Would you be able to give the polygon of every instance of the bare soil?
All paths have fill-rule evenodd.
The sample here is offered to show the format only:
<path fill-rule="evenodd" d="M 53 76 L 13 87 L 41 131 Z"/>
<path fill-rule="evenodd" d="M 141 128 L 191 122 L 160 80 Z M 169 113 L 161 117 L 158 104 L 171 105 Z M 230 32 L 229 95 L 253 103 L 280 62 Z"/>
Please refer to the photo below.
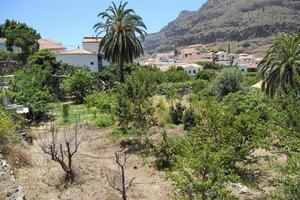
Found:
<path fill-rule="evenodd" d="M 33 166 L 29 167 L 18 169 L 16 175 L 16 180 L 18 184 L 22 186 L 27 198 L 33 200 L 95 200 L 114 200 L 121 199 L 120 195 L 110 187 L 106 179 L 106 175 L 110 176 L 114 174 L 117 168 L 114 159 L 114 153 L 119 145 L 120 139 L 106 137 L 112 130 L 108 128 L 106 129 L 94 129 L 90 130 L 87 140 L 80 146 L 80 149 L 74 160 L 77 175 L 75 184 L 65 184 L 63 181 L 64 173 L 58 164 L 50 159 L 50 157 L 44 154 L 39 146 L 39 139 L 35 140 L 33 145 L 28 149 L 32 157 Z M 167 179 L 164 172 L 157 171 L 151 162 L 144 162 L 139 156 L 131 154 L 127 166 L 126 174 L 128 181 L 135 176 L 134 186 L 128 192 L 128 199 L 145 200 L 165 200 L 172 199 L 174 191 L 174 187 Z"/>

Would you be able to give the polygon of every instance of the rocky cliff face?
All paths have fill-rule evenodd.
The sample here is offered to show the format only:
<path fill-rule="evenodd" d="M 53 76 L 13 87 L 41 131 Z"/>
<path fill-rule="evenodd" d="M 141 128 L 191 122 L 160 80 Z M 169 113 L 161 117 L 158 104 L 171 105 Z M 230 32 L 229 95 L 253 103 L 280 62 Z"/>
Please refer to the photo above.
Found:
<path fill-rule="evenodd" d="M 21 187 L 16 184 L 12 169 L 8 162 L 6 160 L 5 161 L 0 151 L 0 199 L 7 200 L 24 200 L 26 199 L 22 191 Z"/>
<path fill-rule="evenodd" d="M 300 0 L 213 0 L 209 0 L 197 11 L 182 11 L 175 21 L 171 22 L 158 33 L 148 35 L 144 43 L 145 51 L 159 51 L 172 50 L 176 47 L 199 43 L 208 44 L 233 41 L 238 42 L 248 41 L 252 46 L 270 43 L 270 38 L 274 38 L 277 34 L 284 33 L 300 32 Z"/>

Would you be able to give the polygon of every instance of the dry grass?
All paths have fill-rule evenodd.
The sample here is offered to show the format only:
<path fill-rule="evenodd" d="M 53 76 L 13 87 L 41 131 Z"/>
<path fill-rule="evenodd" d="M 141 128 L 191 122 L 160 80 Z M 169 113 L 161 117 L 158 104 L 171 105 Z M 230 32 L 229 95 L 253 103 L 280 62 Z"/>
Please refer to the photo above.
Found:
<path fill-rule="evenodd" d="M 67 185 L 62 182 L 64 174 L 59 165 L 43 154 L 38 144 L 39 140 L 35 140 L 34 145 L 29 149 L 33 159 L 33 167 L 29 168 L 22 168 L 18 170 L 17 182 L 22 186 L 25 193 L 28 198 L 34 200 L 43 200 L 70 199 L 74 200 L 93 199 L 109 200 L 120 199 L 120 196 L 113 190 L 109 186 L 106 179 L 106 174 L 112 174 L 116 169 L 114 158 L 114 153 L 119 143 L 120 139 L 114 138 L 108 138 L 107 135 L 112 131 L 110 127 L 106 129 L 96 129 L 90 130 L 89 136 L 80 148 L 79 153 L 75 155 L 74 162 L 77 175 L 75 184 Z M 129 159 L 126 174 L 130 178 L 136 177 L 134 184 L 128 194 L 129 199 L 149 200 L 158 199 L 163 199 L 165 200 L 172 199 L 173 187 L 166 179 L 164 172 L 159 172 L 155 170 L 151 163 L 145 166 L 142 160 L 137 155 L 131 155 Z"/>
<path fill-rule="evenodd" d="M 5 158 L 11 165 L 13 169 L 31 166 L 32 164 L 31 156 L 27 153 L 23 146 L 13 145 L 4 145 L 6 146 L 2 147 L 2 152 Z"/>

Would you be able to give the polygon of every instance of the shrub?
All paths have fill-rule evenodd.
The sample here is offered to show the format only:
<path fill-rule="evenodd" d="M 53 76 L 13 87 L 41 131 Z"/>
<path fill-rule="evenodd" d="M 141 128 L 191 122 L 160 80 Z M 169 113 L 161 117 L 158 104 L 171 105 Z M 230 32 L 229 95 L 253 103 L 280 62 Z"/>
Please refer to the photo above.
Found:
<path fill-rule="evenodd" d="M 82 103 L 87 94 L 88 94 L 91 92 L 93 85 L 92 76 L 90 72 L 86 70 L 81 69 L 77 69 L 73 74 L 63 81 L 62 86 L 69 94 L 74 96 L 75 98 L 76 103 Z"/>
<path fill-rule="evenodd" d="M 63 119 L 66 123 L 68 121 L 69 117 L 69 111 L 70 105 L 68 104 L 63 104 L 62 108 L 63 114 Z"/>
<path fill-rule="evenodd" d="M 196 76 L 197 79 L 205 80 L 209 81 L 213 79 L 215 76 L 215 74 L 207 70 L 202 70 L 198 72 Z"/>
<path fill-rule="evenodd" d="M 213 87 L 212 88 L 213 90 L 216 94 L 218 99 L 220 100 L 229 93 L 236 92 L 243 90 L 244 82 L 244 76 L 242 72 L 239 69 L 235 68 L 226 68 L 224 69 L 223 69 L 219 75 L 218 75 L 213 83 Z"/>
<path fill-rule="evenodd" d="M 29 108 L 29 113 L 28 117 L 34 121 L 39 120 L 47 115 L 50 109 L 50 103 L 55 100 L 55 96 L 51 94 L 50 87 L 48 81 L 50 80 L 51 74 L 50 66 L 45 66 L 44 70 L 40 65 L 27 65 L 16 73 L 12 82 L 12 90 L 15 95 L 14 102 L 25 106 Z"/>
<path fill-rule="evenodd" d="M 170 111 L 170 115 L 173 123 L 177 125 L 181 123 L 182 123 L 183 117 L 183 113 L 185 109 L 185 107 L 179 102 L 178 104 L 177 102 L 175 106 L 171 106 Z"/>
<path fill-rule="evenodd" d="M 192 79 L 185 71 L 179 68 L 173 68 L 169 69 L 169 70 L 165 72 L 166 82 L 173 82 L 171 83 L 179 82 L 183 82 L 188 81 Z"/>
<path fill-rule="evenodd" d="M 96 125 L 99 127 L 108 127 L 114 124 L 114 119 L 113 115 L 103 114 L 105 115 L 101 115 L 96 118 Z"/>
<path fill-rule="evenodd" d="M 258 74 L 256 73 L 252 73 L 248 72 L 247 74 L 246 72 L 245 79 L 245 85 L 247 86 L 251 86 L 255 84 L 260 81 L 260 78 Z"/>
<path fill-rule="evenodd" d="M 171 167 L 171 165 L 175 157 L 176 153 L 175 145 L 173 140 L 166 135 L 168 134 L 164 131 L 162 134 L 162 141 L 156 145 L 154 147 L 154 155 L 156 158 L 156 165 L 159 170 Z"/>
<path fill-rule="evenodd" d="M 207 69 L 214 70 L 221 70 L 223 68 L 222 65 L 220 65 L 214 62 L 201 62 L 197 63 L 204 67 L 204 70 L 209 70 Z"/>
<path fill-rule="evenodd" d="M 184 112 L 183 120 L 184 126 L 184 130 L 187 130 L 196 126 L 196 117 L 193 110 L 191 109 L 189 109 Z"/>
<path fill-rule="evenodd" d="M 117 99 L 117 103 L 116 114 L 118 119 L 119 125 L 122 131 L 126 131 L 128 129 L 133 128 L 139 131 L 146 131 L 151 127 L 156 124 L 156 120 L 153 116 L 155 111 L 152 105 L 152 100 L 151 98 L 156 90 L 156 85 L 152 83 L 151 79 L 145 78 L 145 71 L 138 71 L 132 75 L 128 78 L 126 82 L 118 87 Z"/>
<path fill-rule="evenodd" d="M 116 101 L 116 96 L 114 95 L 110 95 L 106 93 L 92 93 L 88 95 L 87 96 L 85 99 L 85 104 L 86 104 L 88 108 L 96 107 L 100 112 L 107 113 L 112 113 L 115 111 Z"/>

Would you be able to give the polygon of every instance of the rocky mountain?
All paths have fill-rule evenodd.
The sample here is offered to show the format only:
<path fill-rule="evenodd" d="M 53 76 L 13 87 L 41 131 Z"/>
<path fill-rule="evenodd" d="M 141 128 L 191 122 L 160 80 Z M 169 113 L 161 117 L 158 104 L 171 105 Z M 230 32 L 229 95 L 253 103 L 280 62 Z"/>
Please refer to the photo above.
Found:
<path fill-rule="evenodd" d="M 215 47 L 219 45 L 224 46 L 230 43 L 235 51 L 254 51 L 258 48 L 271 43 L 274 38 L 277 34 L 284 33 L 300 32 L 300 0 L 208 0 L 198 11 L 182 11 L 175 21 L 171 22 L 158 33 L 148 35 L 144 43 L 145 51 L 162 51 L 173 50 L 177 47 L 199 43 L 208 44 Z"/>

